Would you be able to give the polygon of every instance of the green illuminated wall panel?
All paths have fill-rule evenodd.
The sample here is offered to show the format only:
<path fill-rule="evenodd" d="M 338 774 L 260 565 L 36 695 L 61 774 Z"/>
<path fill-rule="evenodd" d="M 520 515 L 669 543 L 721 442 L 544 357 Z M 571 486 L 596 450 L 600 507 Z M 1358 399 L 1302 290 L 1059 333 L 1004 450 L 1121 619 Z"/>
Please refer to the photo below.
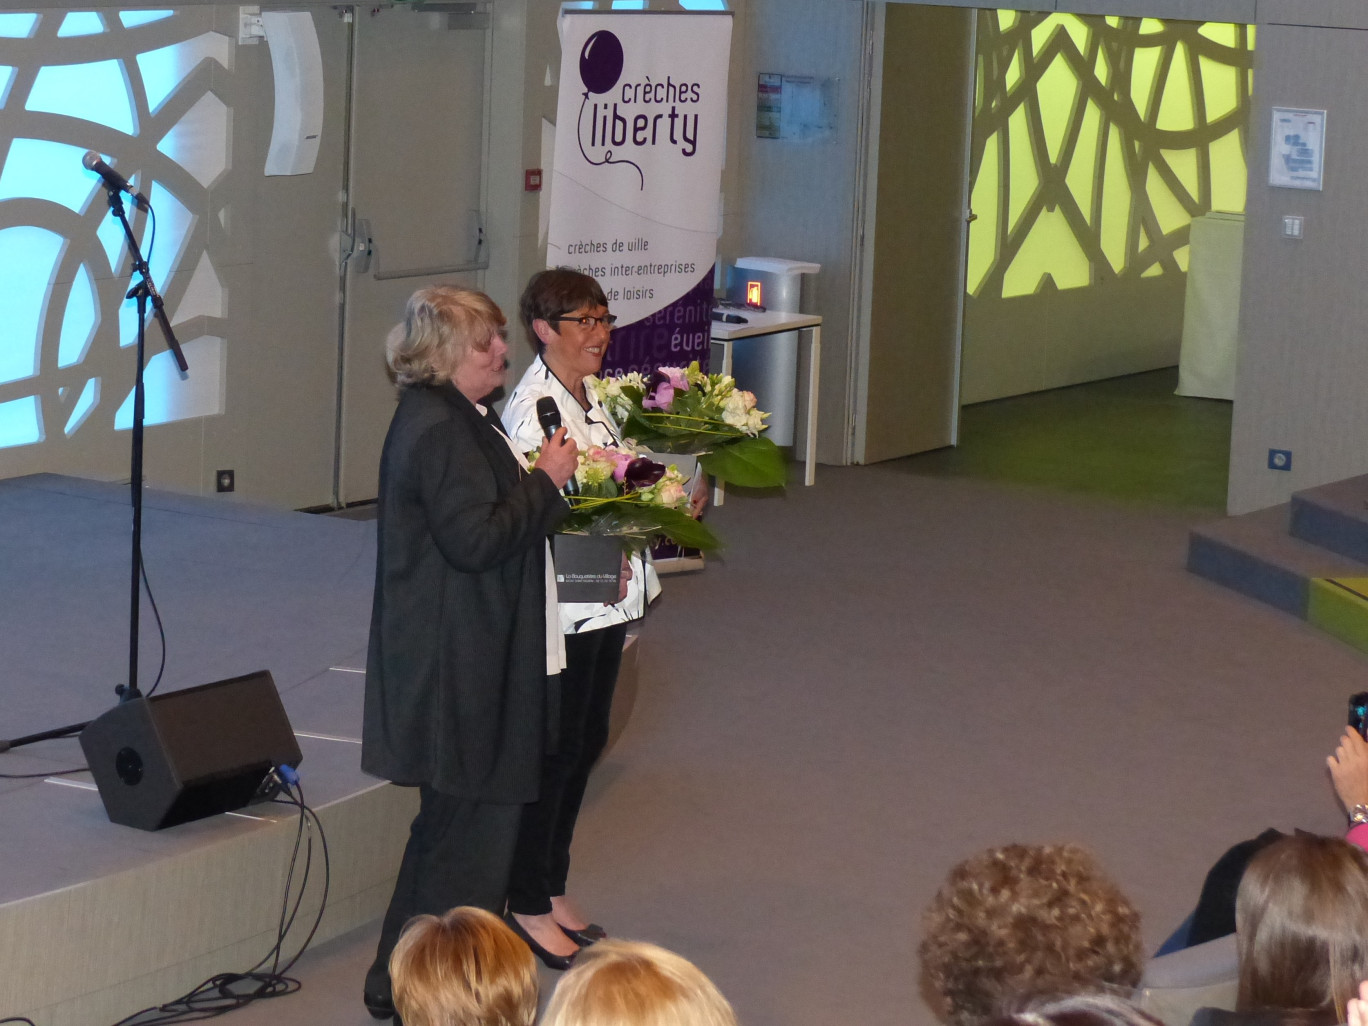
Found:
<path fill-rule="evenodd" d="M 1186 271 L 1189 222 L 1212 209 L 1243 211 L 1246 174 L 1245 157 L 1254 34 L 1252 26 L 988 10 L 979 14 L 977 91 L 971 164 L 973 209 L 977 217 L 970 230 L 968 289 L 975 298 L 1002 299 L 1046 291 L 1082 288 L 1113 280 L 1157 277 Z"/>

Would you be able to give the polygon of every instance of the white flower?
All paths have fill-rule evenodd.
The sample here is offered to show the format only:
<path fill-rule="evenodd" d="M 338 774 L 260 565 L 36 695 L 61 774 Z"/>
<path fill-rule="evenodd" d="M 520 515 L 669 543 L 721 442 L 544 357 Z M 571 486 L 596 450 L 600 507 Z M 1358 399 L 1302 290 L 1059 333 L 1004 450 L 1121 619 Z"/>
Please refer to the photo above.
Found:
<path fill-rule="evenodd" d="M 747 406 L 744 397 L 750 393 L 734 392 L 728 396 L 722 409 L 722 419 L 727 425 L 742 430 L 746 430 L 749 419 L 749 412 L 754 407 L 753 396 L 751 406 Z"/>

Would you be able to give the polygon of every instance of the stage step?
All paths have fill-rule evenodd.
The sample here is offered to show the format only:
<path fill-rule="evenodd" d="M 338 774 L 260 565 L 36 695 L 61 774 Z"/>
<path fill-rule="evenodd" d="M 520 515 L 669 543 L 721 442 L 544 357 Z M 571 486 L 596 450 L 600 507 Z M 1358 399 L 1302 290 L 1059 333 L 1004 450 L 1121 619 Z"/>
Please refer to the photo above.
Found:
<path fill-rule="evenodd" d="M 1296 493 L 1291 500 L 1290 531 L 1296 537 L 1333 552 L 1363 563 L 1368 563 L 1368 476 L 1360 476 Z"/>
<path fill-rule="evenodd" d="M 1307 615 L 1311 580 L 1322 578 L 1368 576 L 1368 567 L 1291 536 L 1288 532 L 1289 506 L 1285 504 L 1193 529 L 1189 535 L 1188 570 L 1304 619 Z"/>
<path fill-rule="evenodd" d="M 1190 531 L 1187 567 L 1192 572 L 1303 619 L 1356 648 L 1368 653 L 1368 475 L 1296 493 L 1289 503 L 1208 524 Z"/>

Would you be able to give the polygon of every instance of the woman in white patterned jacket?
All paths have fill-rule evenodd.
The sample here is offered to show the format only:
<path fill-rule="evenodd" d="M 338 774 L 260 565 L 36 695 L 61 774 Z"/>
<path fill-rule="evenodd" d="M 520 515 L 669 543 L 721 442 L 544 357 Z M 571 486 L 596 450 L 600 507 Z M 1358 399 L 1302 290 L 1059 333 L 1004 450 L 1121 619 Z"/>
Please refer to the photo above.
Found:
<path fill-rule="evenodd" d="M 626 586 L 617 604 L 560 602 L 561 629 L 566 636 L 566 667 L 562 674 L 561 725 L 558 751 L 545 757 L 539 800 L 524 808 L 509 888 L 509 921 L 547 966 L 566 969 L 579 949 L 605 936 L 603 929 L 589 922 L 566 896 L 570 843 L 590 770 L 606 744 L 610 709 L 628 623 L 643 617 L 647 603 L 660 592 L 655 570 L 639 556 L 632 556 Z M 554 398 L 569 437 L 582 447 L 615 445 L 621 441 L 614 423 L 584 380 L 598 373 L 608 347 L 613 322 L 602 287 L 591 277 L 569 269 L 552 269 L 533 275 L 520 300 L 521 319 L 540 352 L 511 394 L 502 417 L 509 436 L 527 452 L 539 447 L 544 439 L 535 404 L 542 397 Z"/>

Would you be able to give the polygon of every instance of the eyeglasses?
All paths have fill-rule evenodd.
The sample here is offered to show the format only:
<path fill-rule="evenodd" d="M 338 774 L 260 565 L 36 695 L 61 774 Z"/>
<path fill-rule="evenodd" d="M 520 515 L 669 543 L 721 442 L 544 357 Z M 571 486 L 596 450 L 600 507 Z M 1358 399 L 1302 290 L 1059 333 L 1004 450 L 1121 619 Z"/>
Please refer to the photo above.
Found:
<path fill-rule="evenodd" d="M 589 330 L 600 324 L 611 329 L 619 318 L 613 314 L 606 314 L 598 317 L 590 316 L 558 316 L 549 319 L 553 321 L 577 323 L 582 328 Z"/>

